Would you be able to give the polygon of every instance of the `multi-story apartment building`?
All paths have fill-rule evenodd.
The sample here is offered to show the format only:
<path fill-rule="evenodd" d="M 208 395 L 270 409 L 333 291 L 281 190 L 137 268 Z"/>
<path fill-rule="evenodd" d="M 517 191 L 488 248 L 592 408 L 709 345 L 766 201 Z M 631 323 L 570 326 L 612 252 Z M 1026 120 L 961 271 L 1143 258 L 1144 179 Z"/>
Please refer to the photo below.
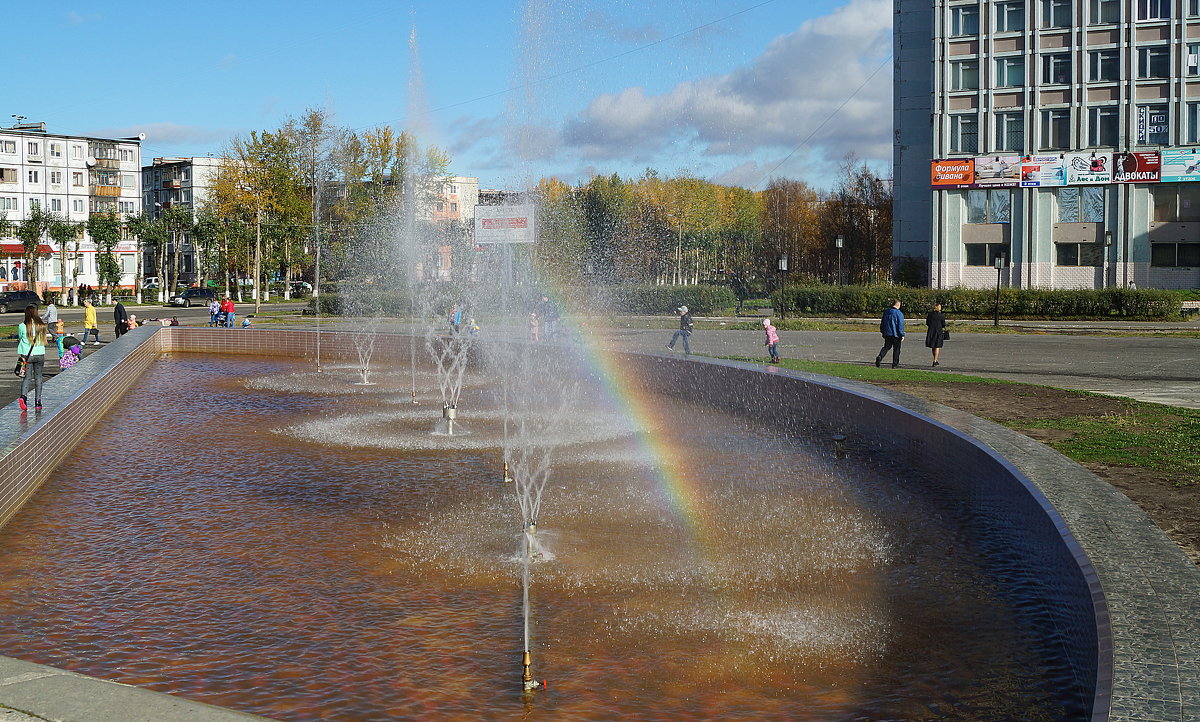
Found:
<path fill-rule="evenodd" d="M 1200 0 L 895 0 L 895 251 L 898 263 L 921 271 L 933 287 L 988 286 L 1000 280 L 1018 287 L 1093 288 L 1128 286 L 1175 288 L 1200 287 Z"/>
<path fill-rule="evenodd" d="M 113 212 L 124 218 L 141 211 L 140 138 L 109 139 L 46 133 L 45 123 L 19 123 L 11 128 L 0 129 L 0 212 L 14 225 L 26 219 L 36 205 L 69 221 L 84 222 L 94 213 Z M 97 247 L 85 233 L 75 256 L 75 248 L 68 248 L 68 278 L 61 278 L 60 250 L 48 236 L 43 251 L 49 255 L 40 260 L 37 275 L 42 292 L 70 287 L 74 283 L 97 286 Z M 23 249 L 13 237 L 0 244 L 0 287 L 24 283 L 28 269 L 21 268 Z M 121 285 L 132 285 L 136 267 L 136 245 L 126 238 L 114 248 L 122 270 Z"/>
<path fill-rule="evenodd" d="M 183 205 L 192 209 L 194 219 L 196 212 L 208 199 L 223 159 L 210 157 L 154 158 L 151 165 L 142 167 L 141 174 L 143 192 L 142 205 L 147 217 L 156 218 L 167 209 L 176 205 Z M 180 281 L 191 282 L 195 277 L 196 267 L 195 250 L 189 233 L 183 233 L 181 238 L 172 240 L 165 250 L 170 257 L 174 252 L 173 242 L 180 242 Z M 158 267 L 152 251 L 147 251 L 144 268 L 151 269 Z"/>

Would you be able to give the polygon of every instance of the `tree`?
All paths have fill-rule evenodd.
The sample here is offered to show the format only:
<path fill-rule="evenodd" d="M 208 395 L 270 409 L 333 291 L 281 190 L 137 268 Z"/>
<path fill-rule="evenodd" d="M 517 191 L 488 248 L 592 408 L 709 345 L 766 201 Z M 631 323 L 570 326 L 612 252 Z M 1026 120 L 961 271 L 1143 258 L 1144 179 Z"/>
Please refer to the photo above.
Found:
<path fill-rule="evenodd" d="M 16 224 L 16 235 L 23 247 L 23 263 L 29 288 L 34 290 L 37 280 L 38 261 L 41 257 L 40 247 L 53 219 L 53 215 L 43 210 L 41 204 L 35 204 L 31 209 L 26 218 Z"/>
<path fill-rule="evenodd" d="M 105 303 L 112 303 L 113 288 L 119 283 L 121 274 L 120 265 L 112 251 L 121 239 L 121 222 L 118 216 L 112 212 L 92 214 L 86 223 L 86 230 L 97 247 L 97 272 L 100 286 L 105 289 Z"/>
<path fill-rule="evenodd" d="M 47 230 L 48 234 L 55 243 L 58 249 L 60 266 L 60 304 L 67 305 L 68 301 L 67 282 L 68 260 L 68 245 L 80 236 L 84 229 L 84 223 L 72 221 L 51 212 Z"/>
<path fill-rule="evenodd" d="M 287 129 L 293 136 L 298 152 L 301 176 L 309 194 L 312 247 L 315 262 L 313 292 L 314 299 L 320 296 L 321 229 L 321 212 L 325 185 L 334 178 L 335 166 L 334 158 L 339 131 L 332 123 L 332 112 L 325 110 L 310 109 L 297 121 L 289 121 Z M 290 283 L 285 283 L 285 298 L 290 298 Z"/>

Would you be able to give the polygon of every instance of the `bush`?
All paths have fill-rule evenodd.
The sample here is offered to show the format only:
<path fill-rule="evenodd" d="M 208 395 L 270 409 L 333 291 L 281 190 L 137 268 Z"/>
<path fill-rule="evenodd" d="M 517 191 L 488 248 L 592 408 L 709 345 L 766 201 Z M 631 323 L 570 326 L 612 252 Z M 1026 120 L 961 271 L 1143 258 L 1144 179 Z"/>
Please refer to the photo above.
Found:
<path fill-rule="evenodd" d="M 673 312 L 678 306 L 687 306 L 692 315 L 708 315 L 735 307 L 737 303 L 736 296 L 730 288 L 723 286 L 701 285 L 675 286 L 645 285 L 622 285 L 607 288 L 611 309 L 616 312 L 640 314 L 660 314 Z"/>
<path fill-rule="evenodd" d="M 964 318 L 987 318 L 995 314 L 996 290 L 956 288 L 950 289 L 844 286 L 801 286 L 787 289 L 786 304 L 787 313 L 842 316 L 877 316 L 897 297 L 912 313 L 924 313 L 940 300 L 947 315 Z M 1095 290 L 1013 289 L 1003 287 L 1000 292 L 1000 314 L 1009 318 L 1047 318 L 1051 319 L 1104 318 L 1170 319 L 1178 317 L 1180 309 L 1179 295 L 1165 291 L 1116 288 Z M 771 298 L 777 306 L 781 299 L 778 293 Z"/>

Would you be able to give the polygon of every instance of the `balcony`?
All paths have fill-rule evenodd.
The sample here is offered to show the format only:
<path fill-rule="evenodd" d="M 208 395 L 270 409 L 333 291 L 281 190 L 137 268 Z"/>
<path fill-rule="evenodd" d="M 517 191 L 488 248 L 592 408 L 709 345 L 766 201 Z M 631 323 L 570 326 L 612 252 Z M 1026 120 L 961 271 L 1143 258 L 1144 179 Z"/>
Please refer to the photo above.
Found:
<path fill-rule="evenodd" d="M 121 194 L 121 186 L 93 185 L 90 188 L 90 194 L 94 196 L 111 197 L 119 197 Z"/>
<path fill-rule="evenodd" d="M 181 180 L 162 180 L 162 189 L 181 189 Z"/>

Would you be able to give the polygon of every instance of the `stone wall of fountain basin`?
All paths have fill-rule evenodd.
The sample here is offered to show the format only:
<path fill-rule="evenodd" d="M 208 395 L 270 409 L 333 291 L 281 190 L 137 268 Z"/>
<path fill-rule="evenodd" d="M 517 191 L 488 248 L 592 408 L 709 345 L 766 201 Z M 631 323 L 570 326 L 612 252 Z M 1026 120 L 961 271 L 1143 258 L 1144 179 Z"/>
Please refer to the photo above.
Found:
<path fill-rule="evenodd" d="M 1093 719 L 1200 720 L 1200 658 L 1200 625 L 1200 574 L 1138 508 L 1109 486 L 1041 444 L 973 416 L 857 382 L 716 360 L 622 353 L 623 361 L 649 389 L 747 416 L 834 448 L 832 435 L 843 434 L 848 455 L 866 457 L 909 475 L 914 483 L 939 485 L 955 493 L 978 540 L 992 555 L 998 577 L 1009 576 L 1023 599 L 1038 599 L 1036 618 L 1029 620 L 1058 655 L 1069 660 L 1081 696 L 1094 699 Z M 8 521 L 48 475 L 154 360 L 169 352 L 250 354 L 312 359 L 317 355 L 318 334 L 309 331 L 146 327 L 126 335 L 46 384 L 44 414 L 19 414 L 15 402 L 4 410 L 0 433 L 6 434 L 0 465 L 0 525 Z M 0 704 L 25 709 L 53 720 L 129 720 L 131 710 L 161 720 L 246 719 L 245 715 L 0 656 Z M 320 359 L 343 363 L 358 358 L 350 332 L 320 333 Z M 379 335 L 375 345 L 376 358 L 407 358 L 411 342 L 408 336 Z M 1042 492 L 1050 495 L 1071 521 L 1071 529 Z M 1096 565 L 1109 595 L 1101 591 Z"/>

